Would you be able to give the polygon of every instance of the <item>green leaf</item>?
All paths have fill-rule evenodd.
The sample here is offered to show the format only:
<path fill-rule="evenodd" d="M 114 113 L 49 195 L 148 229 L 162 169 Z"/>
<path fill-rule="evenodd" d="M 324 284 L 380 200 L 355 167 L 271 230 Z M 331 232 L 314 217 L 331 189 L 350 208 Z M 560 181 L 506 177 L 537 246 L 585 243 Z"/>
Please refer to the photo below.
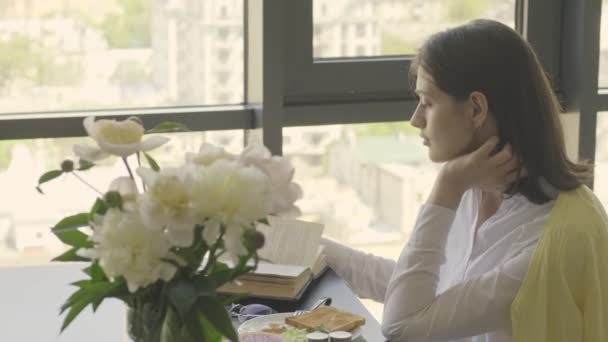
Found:
<path fill-rule="evenodd" d="M 90 217 L 89 213 L 80 213 L 75 215 L 69 216 L 64 218 L 53 227 L 54 232 L 60 231 L 58 232 L 75 230 L 78 228 L 89 225 Z"/>
<path fill-rule="evenodd" d="M 181 132 L 189 131 L 189 129 L 184 125 L 179 123 L 173 122 L 164 122 L 159 124 L 153 128 L 147 131 L 146 130 L 146 134 L 155 133 L 179 132 Z"/>
<path fill-rule="evenodd" d="M 179 315 L 184 320 L 190 313 L 194 304 L 195 304 L 199 294 L 197 288 L 191 282 L 180 280 L 171 284 L 168 290 L 168 297 L 170 301 L 173 305 Z"/>
<path fill-rule="evenodd" d="M 79 168 L 76 170 L 83 171 L 87 170 L 95 166 L 97 164 L 93 164 L 95 163 L 83 159 L 79 159 Z"/>
<path fill-rule="evenodd" d="M 222 341 L 222 335 L 215 328 L 203 315 L 199 315 L 201 324 L 205 335 L 205 337 L 204 341 L 215 341 L 219 342 Z M 239 340 L 236 340 L 232 339 L 233 342 L 235 342 Z"/>
<path fill-rule="evenodd" d="M 41 176 L 40 177 L 38 181 L 38 186 L 35 188 L 39 191 L 37 192 L 43 193 L 40 187 L 40 185 L 58 177 L 63 174 L 63 171 L 59 170 L 53 170 L 45 173 Z"/>
<path fill-rule="evenodd" d="M 93 247 L 93 242 L 89 241 L 87 235 L 77 230 L 65 231 L 54 231 L 55 235 L 64 243 L 70 246 L 78 248 L 89 248 Z"/>
<path fill-rule="evenodd" d="M 104 200 L 100 198 L 97 198 L 93 206 L 90 211 L 90 219 L 93 219 L 95 215 L 104 215 L 107 211 L 108 207 Z"/>
<path fill-rule="evenodd" d="M 257 220 L 257 222 L 270 226 L 270 224 L 268 218 L 264 218 Z"/>
<path fill-rule="evenodd" d="M 173 309 L 169 307 L 166 313 L 164 321 L 162 325 L 161 332 L 161 341 L 181 341 L 182 330 L 182 326 L 181 321 L 178 316 Z"/>
<path fill-rule="evenodd" d="M 83 299 L 72 304 L 68 307 L 70 308 L 68 314 L 67 314 L 61 327 L 61 332 L 63 332 L 77 316 L 89 303 L 86 299 Z"/>
<path fill-rule="evenodd" d="M 69 308 L 69 311 L 64 320 L 61 331 L 65 330 L 74 319 L 87 305 L 92 304 L 95 310 L 105 298 L 114 296 L 117 293 L 121 291 L 124 284 L 119 283 L 84 281 L 80 281 L 73 284 L 80 287 L 66 302 L 61 308 L 61 312 L 63 312 Z"/>
<path fill-rule="evenodd" d="M 90 260 L 77 255 L 76 253 L 79 248 L 73 247 L 64 253 L 52 259 L 52 261 L 63 262 L 73 262 L 86 261 L 90 261 Z"/>
<path fill-rule="evenodd" d="M 188 340 L 197 341 L 218 341 L 218 339 L 206 339 L 207 331 L 204 330 L 202 322 L 200 320 L 202 315 L 197 311 L 184 318 L 184 322 L 186 330 L 189 334 L 191 338 L 186 339 Z"/>
<path fill-rule="evenodd" d="M 88 240 L 88 236 L 78 230 L 78 228 L 89 225 L 89 219 L 90 215 L 87 213 L 81 213 L 76 215 L 70 216 L 63 219 L 52 228 L 53 233 L 64 243 L 74 247 L 85 248 L 89 248 L 93 246 L 92 242 Z"/>
<path fill-rule="evenodd" d="M 223 335 L 233 341 L 238 341 L 238 337 L 233 325 L 230 317 L 224 306 L 217 297 L 211 296 L 200 296 L 197 307 L 204 314 L 204 318 L 208 320 L 214 328 Z"/>
<path fill-rule="evenodd" d="M 213 282 L 216 288 L 219 287 L 229 281 L 233 280 L 234 278 L 233 274 L 233 270 L 226 267 L 227 268 L 217 268 L 210 270 L 207 277 L 209 282 Z"/>
<path fill-rule="evenodd" d="M 143 153 L 148 163 L 153 170 L 157 172 L 160 171 L 160 168 L 158 164 L 148 153 L 144 152 Z"/>
<path fill-rule="evenodd" d="M 101 267 L 99 263 L 100 262 L 96 260 L 88 267 L 84 269 L 85 273 L 90 276 L 91 280 L 95 282 L 102 281 L 108 281 L 108 279 L 105 273 Z"/>

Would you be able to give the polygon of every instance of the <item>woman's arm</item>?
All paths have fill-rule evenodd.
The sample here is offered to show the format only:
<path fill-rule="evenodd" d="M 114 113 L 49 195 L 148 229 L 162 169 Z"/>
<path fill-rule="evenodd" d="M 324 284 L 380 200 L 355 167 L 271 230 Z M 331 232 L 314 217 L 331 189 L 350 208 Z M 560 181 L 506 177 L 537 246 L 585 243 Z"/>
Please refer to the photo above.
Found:
<path fill-rule="evenodd" d="M 503 329 L 508 330 L 510 326 L 510 306 L 527 271 L 529 261 L 535 246 L 529 247 L 505 263 L 498 266 L 492 271 L 454 286 L 437 296 L 436 291 L 439 267 L 445 255 L 440 242 L 427 226 L 421 225 L 416 234 L 416 241 L 404 250 L 398 262 L 386 293 L 384 315 L 382 325 L 384 335 L 391 341 L 420 341 L 449 340 L 478 335 L 487 332 Z"/>
<path fill-rule="evenodd" d="M 369 298 L 381 302 L 384 300 L 388 284 L 395 267 L 395 261 L 364 253 L 327 239 L 323 239 L 324 253 L 328 264 L 341 278 L 345 280 L 351 289 L 359 296 L 363 298 Z"/>
<path fill-rule="evenodd" d="M 421 341 L 433 339 L 456 339 L 508 327 L 509 321 L 509 308 L 528 267 L 529 253 L 522 253 L 505 264 L 499 265 L 491 272 L 457 285 L 437 296 L 440 266 L 445 262 L 445 245 L 454 214 L 465 191 L 473 186 L 495 192 L 504 188 L 513 181 L 513 170 L 517 164 L 508 146 L 495 155 L 491 153 L 499 139 L 492 138 L 475 151 L 446 163 L 440 172 L 427 202 L 419 214 L 414 233 L 400 257 L 386 292 L 384 314 L 382 325 L 384 336 L 395 341 Z"/>

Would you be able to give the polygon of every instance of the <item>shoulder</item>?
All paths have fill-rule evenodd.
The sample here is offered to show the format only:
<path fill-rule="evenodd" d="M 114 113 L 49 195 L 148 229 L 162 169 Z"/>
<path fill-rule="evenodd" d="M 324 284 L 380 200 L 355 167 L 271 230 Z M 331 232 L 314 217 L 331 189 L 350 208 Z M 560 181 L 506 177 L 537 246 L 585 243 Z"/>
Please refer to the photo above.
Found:
<path fill-rule="evenodd" d="M 585 186 L 582 186 L 574 190 L 560 193 L 552 210 L 548 219 L 546 233 L 555 238 L 559 238 L 584 239 L 585 237 L 603 240 L 608 238 L 608 218 L 604 209 L 600 202 L 590 189 Z"/>

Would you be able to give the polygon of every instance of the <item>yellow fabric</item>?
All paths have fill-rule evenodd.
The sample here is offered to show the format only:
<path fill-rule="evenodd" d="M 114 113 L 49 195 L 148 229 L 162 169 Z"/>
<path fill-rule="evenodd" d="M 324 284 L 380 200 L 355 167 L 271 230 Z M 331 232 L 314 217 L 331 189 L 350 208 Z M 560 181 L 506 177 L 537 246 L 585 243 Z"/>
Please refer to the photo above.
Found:
<path fill-rule="evenodd" d="M 513 342 L 608 342 L 608 219 L 602 206 L 593 193 L 586 187 L 582 186 L 573 191 L 561 193 L 557 199 L 547 221 L 541 238 L 530 263 L 529 269 L 518 293 L 511 306 L 511 315 L 513 331 Z"/>

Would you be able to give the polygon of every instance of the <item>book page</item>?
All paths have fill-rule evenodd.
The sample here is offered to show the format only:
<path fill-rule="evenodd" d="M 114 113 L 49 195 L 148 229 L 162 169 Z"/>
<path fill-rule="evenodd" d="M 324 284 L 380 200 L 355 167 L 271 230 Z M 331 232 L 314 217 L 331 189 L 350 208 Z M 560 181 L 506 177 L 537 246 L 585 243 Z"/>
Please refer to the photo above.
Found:
<path fill-rule="evenodd" d="M 278 277 L 296 278 L 297 277 L 307 270 L 307 268 L 302 266 L 281 264 L 275 264 L 260 262 L 258 265 L 258 267 L 254 273 L 249 274 L 249 278 L 254 278 L 260 275 L 272 275 Z"/>
<path fill-rule="evenodd" d="M 258 225 L 258 230 L 264 234 L 266 239 L 264 247 L 258 251 L 259 256 L 278 264 L 295 265 L 310 267 L 315 263 L 317 256 L 323 230 L 323 225 L 317 223 L 274 217 L 269 217 L 270 226 L 262 225 Z"/>

